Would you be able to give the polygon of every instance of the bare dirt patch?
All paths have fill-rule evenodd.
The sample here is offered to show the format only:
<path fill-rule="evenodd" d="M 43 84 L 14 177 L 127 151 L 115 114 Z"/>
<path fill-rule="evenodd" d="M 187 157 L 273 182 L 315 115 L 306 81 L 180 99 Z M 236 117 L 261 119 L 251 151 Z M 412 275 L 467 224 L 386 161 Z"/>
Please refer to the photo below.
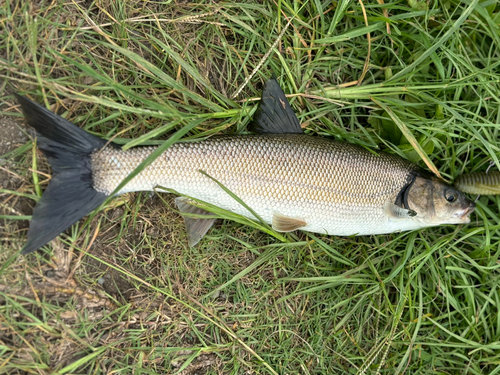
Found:
<path fill-rule="evenodd" d="M 12 117 L 0 115 L 0 157 L 5 154 L 13 150 L 17 147 L 19 147 L 22 143 L 26 142 L 27 138 L 21 127 L 19 122 L 13 119 Z"/>

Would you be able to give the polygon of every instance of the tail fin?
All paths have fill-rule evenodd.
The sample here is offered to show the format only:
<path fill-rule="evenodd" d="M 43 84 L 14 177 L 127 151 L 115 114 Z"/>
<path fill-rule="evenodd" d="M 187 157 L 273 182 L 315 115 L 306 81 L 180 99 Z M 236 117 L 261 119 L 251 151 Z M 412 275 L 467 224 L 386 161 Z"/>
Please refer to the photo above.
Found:
<path fill-rule="evenodd" d="M 53 168 L 54 174 L 40 201 L 36 204 L 28 232 L 28 239 L 21 254 L 28 254 L 38 249 L 56 237 L 80 219 L 88 214 L 104 202 L 108 196 L 95 190 L 93 186 L 90 157 L 93 152 L 104 147 L 107 142 L 86 132 L 70 122 L 22 96 L 15 95 L 21 106 L 25 117 L 29 125 L 35 129 L 38 147 L 44 154 Z"/>

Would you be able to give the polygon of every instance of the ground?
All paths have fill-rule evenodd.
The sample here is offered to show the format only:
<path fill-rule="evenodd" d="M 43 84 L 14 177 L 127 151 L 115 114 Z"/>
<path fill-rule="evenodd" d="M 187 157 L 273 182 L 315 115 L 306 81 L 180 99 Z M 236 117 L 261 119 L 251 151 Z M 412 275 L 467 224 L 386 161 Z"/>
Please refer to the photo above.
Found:
<path fill-rule="evenodd" d="M 0 155 L 3 155 L 13 150 L 17 146 L 21 145 L 22 143 L 26 142 L 27 138 L 22 128 L 19 123 L 15 121 L 12 117 L 8 116 L 0 116 Z M 3 186 L 4 188 L 8 188 L 8 186 Z"/>

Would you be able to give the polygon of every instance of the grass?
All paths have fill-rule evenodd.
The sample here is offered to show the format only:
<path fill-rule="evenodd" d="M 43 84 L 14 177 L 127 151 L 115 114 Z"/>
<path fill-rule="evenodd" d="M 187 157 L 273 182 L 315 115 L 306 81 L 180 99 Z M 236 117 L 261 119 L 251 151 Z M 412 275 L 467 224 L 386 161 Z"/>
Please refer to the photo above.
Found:
<path fill-rule="evenodd" d="M 49 167 L 30 142 L 20 142 L 0 159 L 0 175 L 7 183 L 0 187 L 0 374 L 174 373 L 179 374 L 500 374 L 500 293 L 498 289 L 500 245 L 499 200 L 493 196 L 482 196 L 469 226 L 445 226 L 407 233 L 355 238 L 341 238 L 301 233 L 286 234 L 285 243 L 251 225 L 221 219 L 197 248 L 188 248 L 182 220 L 175 210 L 172 195 L 129 194 L 108 202 L 104 208 L 71 228 L 43 251 L 26 257 L 15 257 L 25 240 L 27 223 L 33 204 L 47 184 Z M 0 4 L 0 89 L 4 100 L 2 115 L 22 119 L 11 93 L 25 93 L 89 131 L 127 147 L 164 144 L 165 139 L 199 139 L 215 134 L 246 132 L 264 81 L 275 74 L 309 135 L 327 136 L 399 154 L 452 180 L 461 173 L 486 170 L 491 159 L 499 169 L 500 77 L 500 9 L 496 1 L 364 2 L 339 1 L 213 2 L 92 1 L 16 2 L 8 0 Z M 240 94 L 232 97 L 247 80 Z"/>

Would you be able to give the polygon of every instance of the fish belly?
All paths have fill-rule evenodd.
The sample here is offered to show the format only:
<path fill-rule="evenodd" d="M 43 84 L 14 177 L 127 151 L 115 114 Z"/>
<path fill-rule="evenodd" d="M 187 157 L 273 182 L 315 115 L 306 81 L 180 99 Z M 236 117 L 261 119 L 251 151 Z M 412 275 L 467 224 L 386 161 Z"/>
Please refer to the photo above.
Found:
<path fill-rule="evenodd" d="M 267 222 L 271 223 L 275 213 L 304 220 L 308 225 L 302 229 L 313 232 L 345 236 L 389 233 L 399 230 L 416 229 L 415 223 L 389 217 L 384 208 L 386 202 L 394 202 L 398 194 L 411 177 L 411 172 L 417 168 L 414 164 L 396 156 L 382 153 L 375 154 L 355 145 L 304 135 L 244 135 L 214 137 L 201 142 L 175 144 L 126 185 L 118 194 L 135 191 L 150 191 L 160 186 L 254 219 L 252 214 L 231 197 L 202 171 L 221 183 L 250 207 Z M 125 151 L 107 148 L 92 154 L 92 168 L 94 188 L 100 192 L 111 194 L 121 181 L 154 151 L 154 147 L 141 147 Z"/>

